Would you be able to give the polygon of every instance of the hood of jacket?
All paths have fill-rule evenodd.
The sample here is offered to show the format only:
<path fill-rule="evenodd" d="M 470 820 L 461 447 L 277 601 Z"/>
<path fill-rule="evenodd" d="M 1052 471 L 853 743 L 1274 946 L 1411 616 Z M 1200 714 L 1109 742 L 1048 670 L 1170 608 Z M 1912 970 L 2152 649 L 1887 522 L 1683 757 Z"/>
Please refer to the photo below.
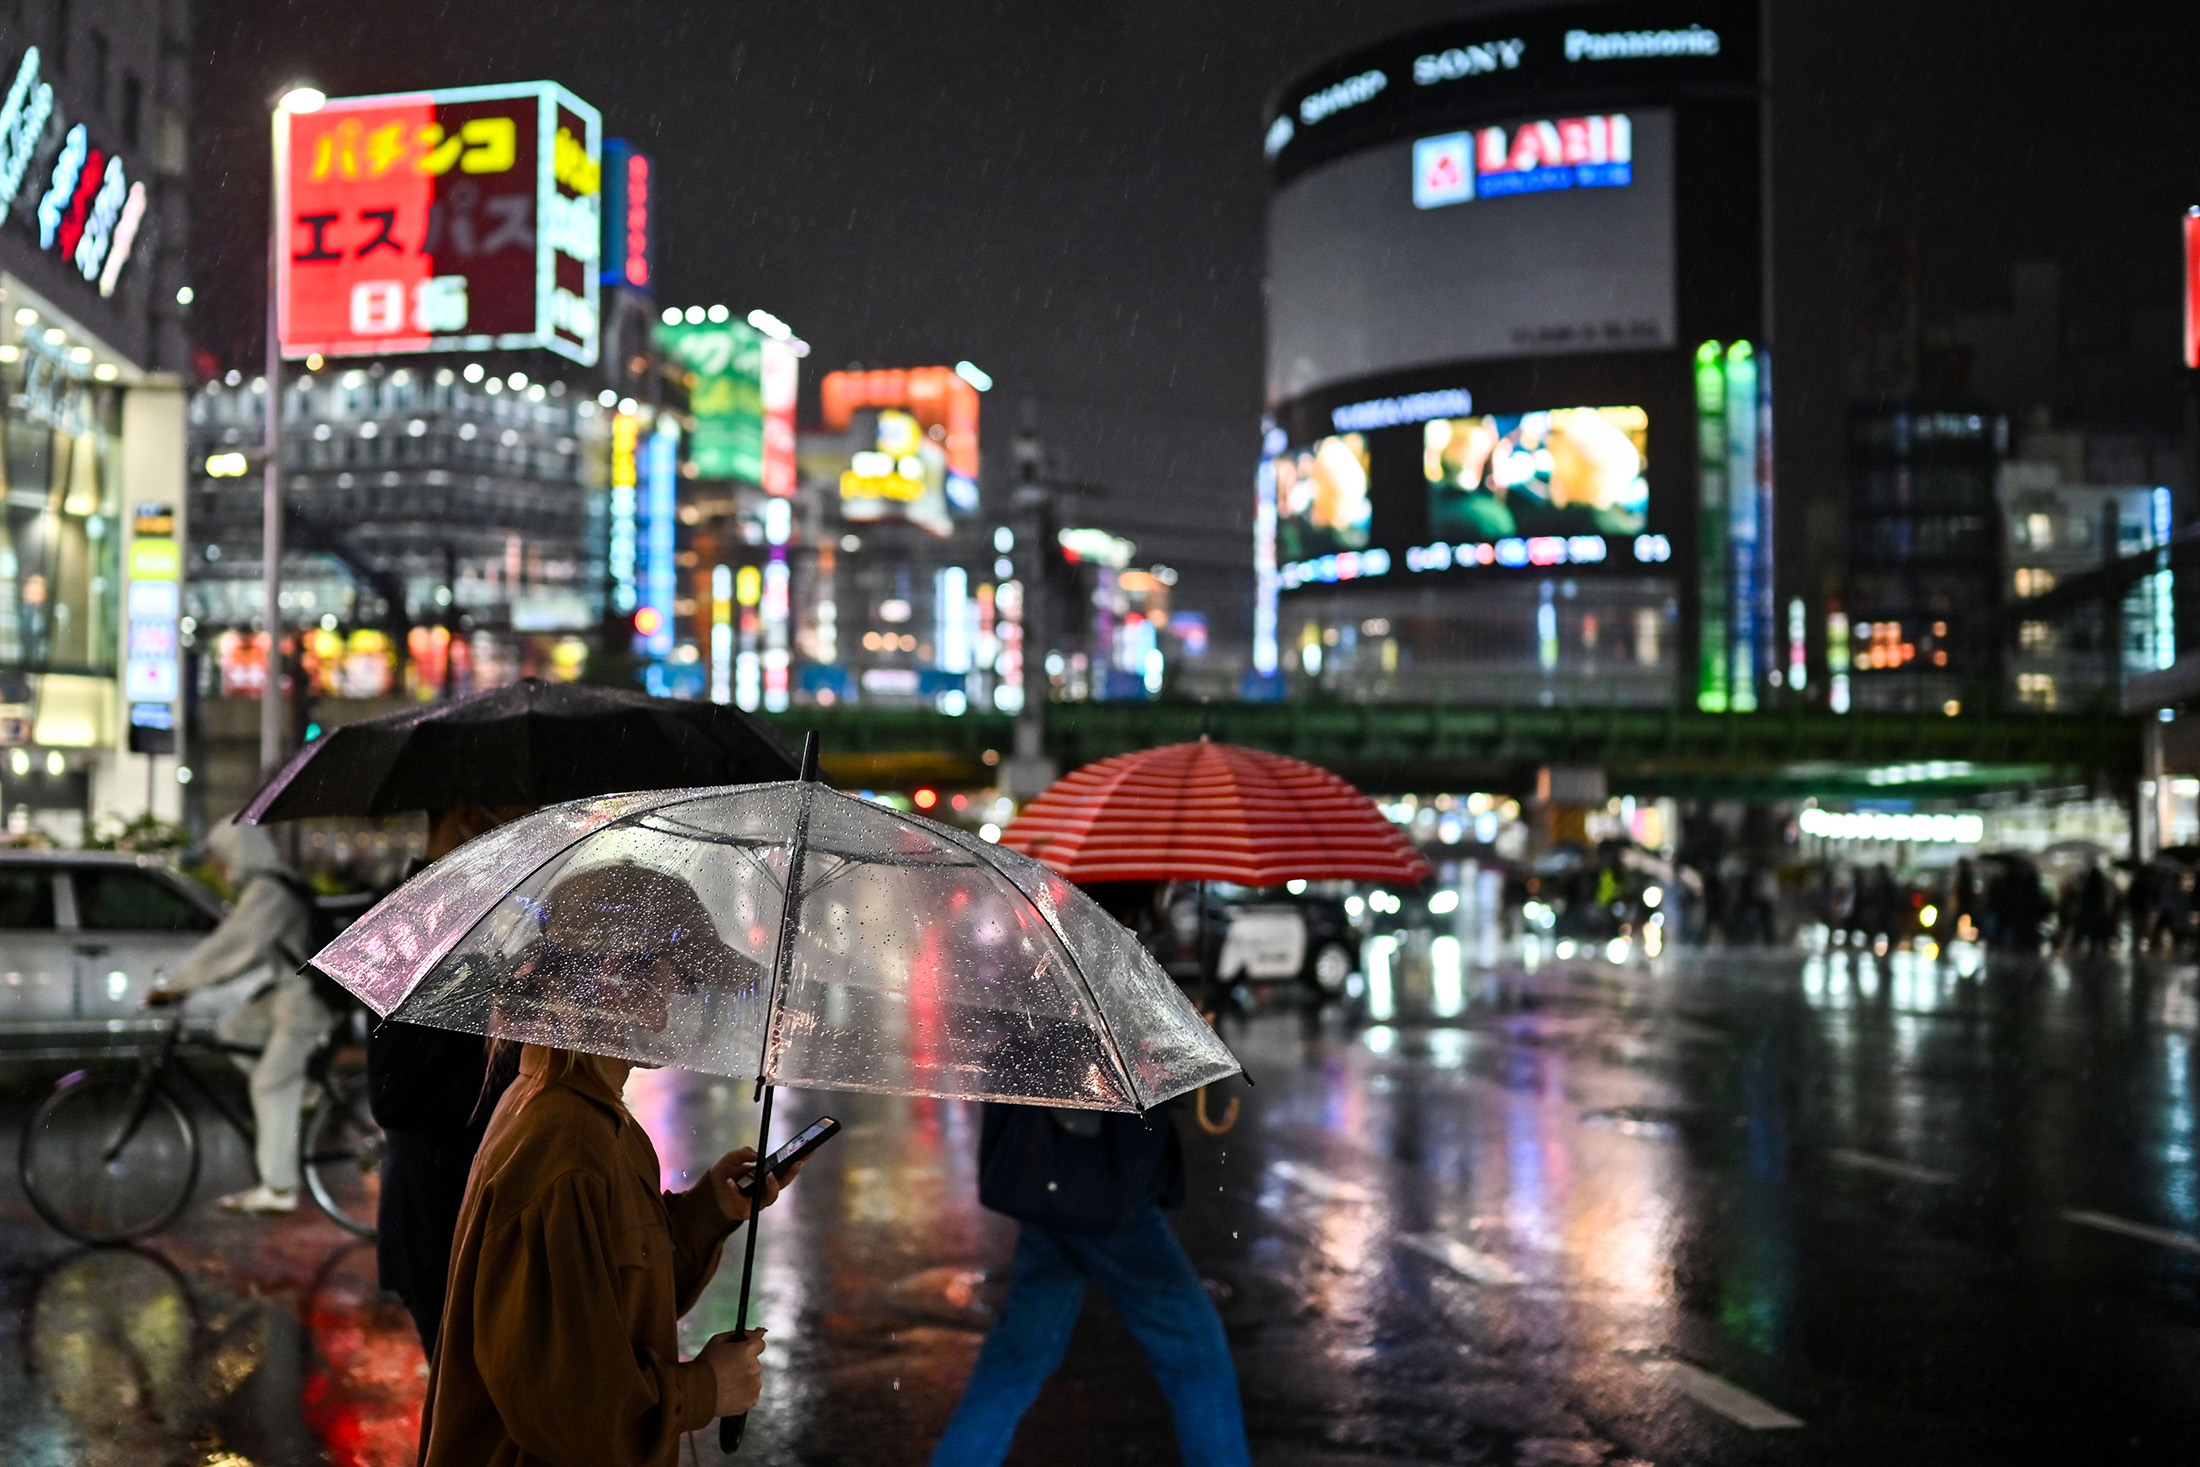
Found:
<path fill-rule="evenodd" d="M 226 865 L 231 885 L 240 890 L 253 875 L 265 873 L 288 876 L 293 874 L 267 831 L 261 826 L 224 822 L 208 834 L 207 843 L 208 849 Z"/>

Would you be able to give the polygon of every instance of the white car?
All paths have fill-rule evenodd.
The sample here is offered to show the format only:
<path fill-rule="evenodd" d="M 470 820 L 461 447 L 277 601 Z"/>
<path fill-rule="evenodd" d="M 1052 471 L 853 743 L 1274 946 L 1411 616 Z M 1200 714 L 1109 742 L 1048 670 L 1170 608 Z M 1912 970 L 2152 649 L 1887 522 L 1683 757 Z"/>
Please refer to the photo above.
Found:
<path fill-rule="evenodd" d="M 1299 981 L 1319 1000 L 1334 999 L 1344 994 L 1349 976 L 1359 968 L 1359 943 L 1340 900 L 1324 897 L 1247 894 L 1239 898 L 1209 891 L 1209 943 L 1214 944 L 1214 974 L 1223 983 L 1262 984 Z M 1188 894 L 1170 909 L 1170 934 L 1175 940 L 1163 961 L 1181 979 L 1198 974 L 1199 911 Z"/>
<path fill-rule="evenodd" d="M 94 852 L 0 851 L 0 1046 L 18 1052 L 27 1047 L 70 1047 L 157 1030 L 166 1020 L 143 1009 L 143 1000 L 220 921 L 224 910 L 212 895 L 153 856 Z M 226 1007 L 216 995 L 191 1007 L 193 1025 L 209 1024 Z"/>

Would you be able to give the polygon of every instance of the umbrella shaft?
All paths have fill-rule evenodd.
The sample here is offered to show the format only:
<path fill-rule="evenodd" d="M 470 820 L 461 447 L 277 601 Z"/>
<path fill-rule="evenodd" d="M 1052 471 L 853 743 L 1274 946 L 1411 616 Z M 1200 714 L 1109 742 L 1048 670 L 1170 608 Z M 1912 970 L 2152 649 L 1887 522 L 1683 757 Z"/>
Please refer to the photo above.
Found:
<path fill-rule="evenodd" d="M 776 1087 L 765 1086 L 756 1144 L 755 1183 L 750 1196 L 750 1212 L 744 1249 L 744 1263 L 737 1310 L 737 1332 L 745 1339 L 761 1208 L 765 1195 L 772 1107 Z"/>

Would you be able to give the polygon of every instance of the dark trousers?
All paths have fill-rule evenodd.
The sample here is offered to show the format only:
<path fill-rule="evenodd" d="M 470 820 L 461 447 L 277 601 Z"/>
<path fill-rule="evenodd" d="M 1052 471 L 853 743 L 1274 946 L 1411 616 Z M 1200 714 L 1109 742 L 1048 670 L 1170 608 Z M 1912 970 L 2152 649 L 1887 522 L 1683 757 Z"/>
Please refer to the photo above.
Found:
<path fill-rule="evenodd" d="M 425 1351 L 432 1359 L 441 1318 L 453 1242 L 479 1132 L 400 1128 L 387 1131 L 383 1181 L 378 1214 L 377 1256 L 381 1287 L 399 1297 L 413 1317 Z"/>

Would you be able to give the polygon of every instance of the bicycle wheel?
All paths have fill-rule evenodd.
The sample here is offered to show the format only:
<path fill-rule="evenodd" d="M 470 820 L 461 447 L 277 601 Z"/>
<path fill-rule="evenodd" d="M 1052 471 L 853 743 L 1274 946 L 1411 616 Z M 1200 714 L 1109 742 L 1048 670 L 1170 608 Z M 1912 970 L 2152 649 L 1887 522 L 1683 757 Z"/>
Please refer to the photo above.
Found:
<path fill-rule="evenodd" d="M 320 1207 L 341 1226 L 363 1238 L 375 1236 L 385 1146 L 383 1133 L 370 1114 L 363 1084 L 356 1081 L 331 1081 L 324 1088 L 320 1103 L 309 1118 L 303 1136 L 303 1171 L 309 1190 Z"/>
<path fill-rule="evenodd" d="M 141 1091 L 139 1074 L 77 1072 L 64 1078 L 34 1112 L 20 1139 L 17 1159 L 19 1179 L 34 1208 L 52 1227 L 82 1242 L 106 1246 L 146 1237 L 170 1224 L 187 1204 L 199 1173 L 200 1149 L 196 1128 L 187 1111 L 158 1083 Z"/>

